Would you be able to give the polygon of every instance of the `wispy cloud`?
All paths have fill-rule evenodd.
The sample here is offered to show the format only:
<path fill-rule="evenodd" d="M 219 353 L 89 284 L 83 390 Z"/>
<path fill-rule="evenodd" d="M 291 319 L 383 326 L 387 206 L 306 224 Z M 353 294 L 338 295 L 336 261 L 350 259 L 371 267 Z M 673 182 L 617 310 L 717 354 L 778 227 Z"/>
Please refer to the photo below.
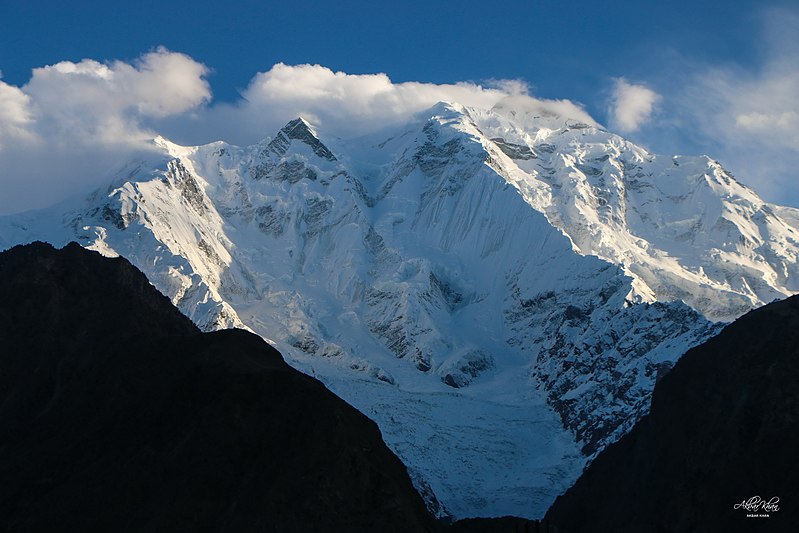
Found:
<path fill-rule="evenodd" d="M 614 85 L 609 113 L 612 128 L 617 129 L 623 133 L 634 132 L 651 119 L 655 107 L 663 97 L 643 84 L 632 84 L 623 78 L 618 78 L 614 80 Z"/>
<path fill-rule="evenodd" d="M 682 56 L 671 64 L 657 66 L 659 72 L 652 74 L 650 81 L 664 96 L 656 120 L 641 125 L 633 136 L 657 151 L 679 151 L 683 153 L 704 153 L 718 160 L 739 178 L 769 201 L 799 206 L 799 31 L 799 10 L 782 7 L 762 10 L 759 26 L 754 26 L 751 41 L 756 48 L 754 57 L 759 58 L 751 65 L 701 63 Z"/>

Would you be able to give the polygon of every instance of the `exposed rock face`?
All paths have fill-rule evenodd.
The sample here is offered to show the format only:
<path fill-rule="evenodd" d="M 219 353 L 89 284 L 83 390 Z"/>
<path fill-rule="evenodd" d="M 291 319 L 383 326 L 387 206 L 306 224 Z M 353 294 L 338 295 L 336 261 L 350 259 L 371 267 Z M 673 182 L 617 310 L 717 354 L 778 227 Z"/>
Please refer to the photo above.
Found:
<path fill-rule="evenodd" d="M 256 335 L 235 329 L 203 334 L 123 258 L 108 259 L 72 243 L 61 251 L 39 242 L 0 253 L 0 512 L 0 530 L 193 531 L 197 530 L 264 531 L 429 531 L 435 527 L 401 462 L 386 448 L 375 424 L 310 378 L 286 365 L 279 354 Z"/>
<path fill-rule="evenodd" d="M 714 338 L 688 352 L 655 387 L 651 410 L 624 438 L 602 451 L 573 487 L 556 500 L 546 517 L 566 532 L 577 532 L 794 531 L 799 517 L 799 461 L 795 460 L 799 444 L 799 297 L 793 297 L 747 313 Z M 755 497 L 776 505 L 764 507 Z M 746 514 L 768 514 L 768 518 L 750 517 Z"/>

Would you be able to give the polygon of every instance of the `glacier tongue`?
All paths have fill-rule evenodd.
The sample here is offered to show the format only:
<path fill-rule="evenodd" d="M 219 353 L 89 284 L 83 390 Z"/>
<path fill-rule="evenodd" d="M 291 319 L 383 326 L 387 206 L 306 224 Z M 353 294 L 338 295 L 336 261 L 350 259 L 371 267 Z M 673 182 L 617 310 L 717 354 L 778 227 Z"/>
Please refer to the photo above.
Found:
<path fill-rule="evenodd" d="M 108 189 L 81 201 L 34 213 L 0 218 L 0 246 L 39 239 L 61 244 L 72 239 L 108 255 L 124 255 L 184 312 L 203 328 L 247 327 L 274 342 L 293 365 L 315 376 L 378 423 L 389 446 L 403 459 L 439 514 L 460 517 L 510 514 L 537 518 L 576 479 L 588 459 L 622 434 L 647 411 L 653 383 L 686 350 L 716 332 L 720 326 L 708 320 L 729 319 L 768 300 L 797 291 L 797 210 L 766 204 L 709 158 L 658 157 L 592 124 L 502 109 L 483 110 L 442 103 L 395 131 L 353 140 L 326 142 L 303 118 L 290 122 L 274 138 L 244 149 L 221 142 L 185 148 L 158 137 L 156 155 L 123 167 Z"/>

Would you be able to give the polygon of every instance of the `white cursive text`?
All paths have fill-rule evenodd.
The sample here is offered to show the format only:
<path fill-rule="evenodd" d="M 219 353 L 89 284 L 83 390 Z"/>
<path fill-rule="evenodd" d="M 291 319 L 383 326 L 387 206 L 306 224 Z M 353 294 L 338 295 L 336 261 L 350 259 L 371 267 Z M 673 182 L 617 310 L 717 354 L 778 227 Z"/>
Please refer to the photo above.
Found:
<path fill-rule="evenodd" d="M 779 511 L 779 504 L 780 498 L 776 496 L 772 497 L 770 500 L 766 500 L 758 496 L 754 496 L 750 498 L 734 505 L 734 509 L 743 509 L 751 513 L 755 513 L 760 511 L 769 512 L 774 512 Z"/>

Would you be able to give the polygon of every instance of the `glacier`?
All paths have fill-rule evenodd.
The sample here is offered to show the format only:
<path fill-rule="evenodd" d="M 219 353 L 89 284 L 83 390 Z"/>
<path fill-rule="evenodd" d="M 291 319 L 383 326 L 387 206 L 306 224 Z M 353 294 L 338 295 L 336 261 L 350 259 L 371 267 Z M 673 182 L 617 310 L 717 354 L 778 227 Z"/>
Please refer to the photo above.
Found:
<path fill-rule="evenodd" d="M 47 209 L 0 218 L 0 248 L 40 239 L 60 246 L 72 240 L 108 256 L 125 255 L 185 314 L 206 331 L 236 326 L 254 331 L 274 344 L 293 366 L 313 376 L 378 423 L 388 445 L 407 465 L 417 487 L 438 517 L 514 515 L 540 519 L 555 497 L 571 485 L 591 458 L 626 432 L 647 411 L 653 385 L 684 351 L 718 332 L 723 323 L 769 301 L 799 292 L 799 210 L 766 203 L 710 157 L 658 156 L 594 124 L 514 106 L 511 99 L 485 110 L 443 102 L 397 126 L 351 140 L 327 137 L 302 118 L 291 121 L 274 136 L 247 148 L 220 142 L 185 148 L 158 136 L 150 148 L 109 177 L 107 187 Z"/>

